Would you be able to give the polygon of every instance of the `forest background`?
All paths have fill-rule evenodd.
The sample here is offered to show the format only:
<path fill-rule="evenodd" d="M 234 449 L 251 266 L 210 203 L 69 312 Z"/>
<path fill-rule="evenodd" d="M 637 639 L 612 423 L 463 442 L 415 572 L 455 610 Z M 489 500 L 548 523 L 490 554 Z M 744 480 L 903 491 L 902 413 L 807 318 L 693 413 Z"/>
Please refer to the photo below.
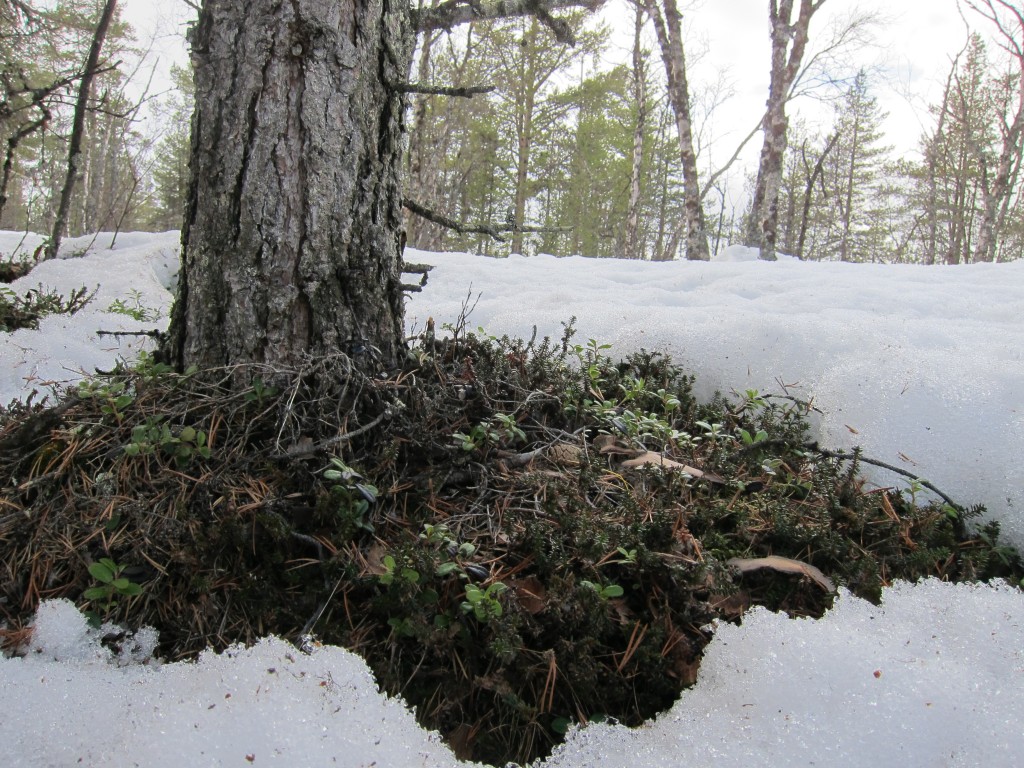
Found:
<path fill-rule="evenodd" d="M 512 252 L 667 260 L 686 257 L 684 168 L 659 43 L 643 8 L 613 0 L 598 14 L 572 16 L 576 46 L 562 46 L 536 18 L 479 24 L 423 36 L 410 80 L 419 84 L 494 88 L 469 98 L 415 93 L 410 99 L 407 199 L 453 221 L 484 228 L 499 224 L 515 228 L 503 242 L 479 232 L 460 233 L 412 214 L 407 217 L 407 242 L 419 248 L 504 255 Z M 881 105 L 908 88 L 896 54 L 879 43 L 890 19 L 867 4 L 835 3 L 835 14 L 812 19 L 807 55 L 788 97 L 790 115 L 780 191 L 777 249 L 806 259 L 950 264 L 1020 258 L 1024 250 L 1024 209 L 1021 204 L 1022 29 L 1005 36 L 980 14 L 949 0 L 940 12 L 956 20 L 961 38 L 933 41 L 945 51 L 945 69 L 927 74 L 934 86 L 925 102 L 903 93 L 903 122 L 895 124 Z M 162 37 L 135 32 L 122 18 L 149 20 L 128 0 L 106 36 L 103 65 L 92 88 L 67 234 L 112 230 L 178 229 L 186 187 L 192 94 L 184 41 L 190 4 L 183 1 L 163 6 Z M 0 151 L 0 229 L 50 232 L 64 180 L 76 89 L 102 5 L 97 0 L 35 2 L 36 20 L 15 14 L 0 34 Z M 681 6 L 700 199 L 711 253 L 744 240 L 757 168 L 760 114 L 748 108 L 751 88 L 768 90 L 768 17 L 761 3 L 736 3 L 762 16 L 764 51 L 752 48 L 736 27 L 734 64 L 725 68 L 705 62 L 722 41 L 708 38 L 704 25 L 721 24 L 721 4 L 693 3 Z M 980 244 L 985 208 L 994 209 L 999 232 L 991 252 Z M 1008 185 L 994 191 L 997 170 L 1008 161 Z"/>

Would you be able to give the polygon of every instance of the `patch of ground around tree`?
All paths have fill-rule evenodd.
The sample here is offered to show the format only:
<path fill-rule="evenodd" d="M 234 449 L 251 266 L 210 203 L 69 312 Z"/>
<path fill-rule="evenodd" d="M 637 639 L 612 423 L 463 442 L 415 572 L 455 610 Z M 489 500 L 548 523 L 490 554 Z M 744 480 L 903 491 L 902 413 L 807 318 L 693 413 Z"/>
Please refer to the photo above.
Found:
<path fill-rule="evenodd" d="M 560 340 L 527 341 L 468 333 L 463 319 L 442 339 L 429 330 L 415 341 L 403 370 L 376 372 L 372 361 L 337 355 L 289 372 L 262 367 L 178 374 L 152 359 L 79 385 L 55 405 L 13 405 L 0 418 L 0 631 L 10 651 L 23 643 L 38 601 L 65 596 L 99 620 L 160 630 L 160 655 L 175 661 L 275 633 L 305 648 L 318 641 L 347 647 L 367 659 L 383 691 L 406 698 L 424 726 L 439 730 L 460 757 L 501 765 L 547 755 L 571 723 L 607 718 L 634 726 L 668 708 L 695 679 L 714 620 L 739 621 L 745 608 L 758 604 L 796 616 L 821 616 L 839 585 L 873 601 L 891 580 L 933 576 L 950 581 L 1024 577 L 1019 554 L 1000 544 L 995 523 L 968 533 L 962 522 L 981 509 L 913 502 L 913 492 L 867 488 L 858 475 L 860 457 L 842 458 L 820 451 L 807 438 L 807 405 L 784 394 L 752 392 L 698 404 L 689 377 L 661 354 L 642 352 L 616 362 L 596 343 L 574 344 L 571 323 Z"/>

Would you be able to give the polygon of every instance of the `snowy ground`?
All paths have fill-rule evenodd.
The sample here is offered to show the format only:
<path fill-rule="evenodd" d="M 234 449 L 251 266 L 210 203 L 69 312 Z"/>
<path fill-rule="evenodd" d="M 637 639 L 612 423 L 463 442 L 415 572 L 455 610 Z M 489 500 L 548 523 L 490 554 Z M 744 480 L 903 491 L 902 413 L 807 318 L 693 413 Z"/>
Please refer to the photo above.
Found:
<path fill-rule="evenodd" d="M 904 467 L 932 481 L 961 503 L 985 502 L 1013 542 L 1024 546 L 1024 485 L 1018 459 L 1024 431 L 1024 263 L 941 267 L 749 262 L 749 251 L 734 249 L 729 262 L 660 264 L 546 257 L 493 260 L 459 254 L 407 253 L 407 260 L 437 264 L 424 291 L 408 303 L 409 328 L 454 322 L 468 293 L 481 296 L 468 322 L 491 333 L 559 335 L 561 323 L 576 314 L 580 341 L 592 337 L 622 353 L 636 347 L 666 349 L 697 374 L 699 392 L 750 388 L 811 398 L 822 412 L 816 431 L 823 445 L 840 448 L 861 445 L 869 455 Z M 1011 588 L 927 583 L 889 588 L 879 608 L 843 593 L 822 621 L 793 621 L 760 610 L 746 617 L 743 627 L 720 626 L 707 652 L 697 685 L 657 721 L 636 731 L 604 724 L 575 732 L 545 764 L 552 766 L 799 765 L 890 766 L 1014 766 L 1024 763 L 1024 735 L 1018 721 L 1024 704 L 1024 595 Z M 402 704 L 380 697 L 363 662 L 341 649 L 325 647 L 308 656 L 272 638 L 254 648 L 156 667 L 110 658 L 67 603 L 50 603 L 41 610 L 33 652 L 23 659 L 0 659 L 0 741 L 4 765 L 232 765 L 459 766 L 438 740 L 418 728 Z M 72 318 L 48 317 L 37 331 L 20 331 L 0 337 L 0 401 L 7 402 L 134 354 L 140 345 L 94 335 L 96 330 L 144 330 L 165 324 L 176 263 L 177 235 L 120 235 L 113 251 L 106 235 L 87 256 L 43 264 L 13 288 L 102 286 L 94 304 Z M 106 311 L 115 299 L 163 312 L 157 323 L 137 321 Z M 0 254 L 11 254 L 22 236 L 0 232 Z M 153 639 L 141 636 L 134 656 L 144 659 Z M 88 238 L 68 241 L 65 256 L 86 247 Z M 901 484 L 896 477 L 876 474 L 878 484 Z"/>

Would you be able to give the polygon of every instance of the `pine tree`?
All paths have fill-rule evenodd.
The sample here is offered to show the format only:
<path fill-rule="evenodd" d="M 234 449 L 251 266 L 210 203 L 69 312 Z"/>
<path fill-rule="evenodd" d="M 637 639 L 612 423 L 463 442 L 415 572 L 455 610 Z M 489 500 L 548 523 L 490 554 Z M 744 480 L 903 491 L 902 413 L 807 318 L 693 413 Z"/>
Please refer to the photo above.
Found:
<path fill-rule="evenodd" d="M 826 163 L 826 176 L 834 190 L 833 203 L 833 236 L 828 246 L 835 258 L 842 261 L 875 261 L 881 242 L 875 215 L 879 200 L 882 164 L 889 149 L 878 145 L 882 137 L 881 124 L 886 116 L 879 108 L 875 97 L 870 94 L 866 72 L 860 71 L 839 106 L 833 131 L 839 138 Z"/>

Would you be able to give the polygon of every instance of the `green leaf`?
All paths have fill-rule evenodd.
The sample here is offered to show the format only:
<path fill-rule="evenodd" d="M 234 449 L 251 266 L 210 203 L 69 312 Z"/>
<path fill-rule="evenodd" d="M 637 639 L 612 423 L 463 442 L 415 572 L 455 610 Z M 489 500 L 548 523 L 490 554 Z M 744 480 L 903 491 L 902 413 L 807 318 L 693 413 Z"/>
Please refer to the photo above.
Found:
<path fill-rule="evenodd" d="M 180 432 L 179 436 L 182 441 L 191 442 L 195 442 L 196 436 L 196 430 L 191 427 L 185 427 Z"/>
<path fill-rule="evenodd" d="M 104 558 L 99 561 L 92 563 L 88 568 L 89 573 L 97 580 L 108 584 L 114 581 L 116 568 L 111 560 Z"/>
<path fill-rule="evenodd" d="M 111 593 L 111 589 L 104 587 L 92 587 L 83 591 L 83 597 L 89 600 L 99 600 L 108 598 Z"/>
<path fill-rule="evenodd" d="M 377 500 L 379 493 L 378 489 L 374 486 L 369 484 L 356 483 L 355 488 L 363 497 L 368 503 L 373 503 Z"/>
<path fill-rule="evenodd" d="M 436 570 L 436 574 L 442 577 L 447 576 L 458 570 L 460 567 L 458 563 L 454 562 L 446 562 L 439 565 Z"/>
<path fill-rule="evenodd" d="M 611 584 L 603 588 L 602 592 L 604 596 L 609 598 L 622 596 L 624 593 L 624 589 L 619 585 L 615 584 Z"/>

